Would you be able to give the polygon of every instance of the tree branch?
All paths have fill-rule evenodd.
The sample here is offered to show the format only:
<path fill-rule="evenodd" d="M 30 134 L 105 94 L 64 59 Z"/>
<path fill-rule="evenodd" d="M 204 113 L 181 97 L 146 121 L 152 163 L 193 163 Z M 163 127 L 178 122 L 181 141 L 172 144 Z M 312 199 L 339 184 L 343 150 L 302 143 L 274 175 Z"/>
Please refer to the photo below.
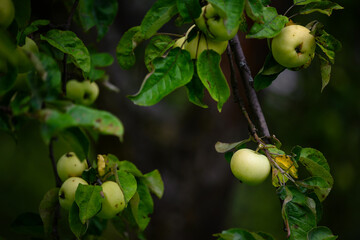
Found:
<path fill-rule="evenodd" d="M 267 139 L 270 139 L 270 133 L 261 107 L 256 93 L 253 87 L 253 79 L 251 75 L 251 72 L 247 64 L 240 42 L 237 34 L 233 39 L 229 41 L 230 45 L 235 57 L 236 62 L 235 62 L 238 68 L 244 85 L 246 90 L 247 97 L 249 101 L 252 111 L 255 115 L 258 123 L 261 134 Z"/>

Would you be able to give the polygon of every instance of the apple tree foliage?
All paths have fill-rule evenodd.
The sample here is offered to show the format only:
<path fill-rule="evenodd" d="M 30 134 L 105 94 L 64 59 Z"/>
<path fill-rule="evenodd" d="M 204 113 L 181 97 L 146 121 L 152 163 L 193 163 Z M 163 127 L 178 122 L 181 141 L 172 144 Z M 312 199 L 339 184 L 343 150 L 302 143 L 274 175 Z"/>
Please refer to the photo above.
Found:
<path fill-rule="evenodd" d="M 122 160 L 111 154 L 99 154 L 96 160 L 90 154 L 91 141 L 96 141 L 98 134 L 115 135 L 122 141 L 124 130 L 121 120 L 111 113 L 97 108 L 93 105 L 87 106 L 75 104 L 66 97 L 66 84 L 70 76 L 99 83 L 113 90 L 117 90 L 109 81 L 104 68 L 114 63 L 111 54 L 99 52 L 85 45 L 76 32 L 69 30 L 72 19 L 85 31 L 96 28 L 98 41 L 103 38 L 116 17 L 118 5 L 117 0 L 68 0 L 64 2 L 69 14 L 68 22 L 63 25 L 56 26 L 46 19 L 31 19 L 30 1 L 18 0 L 15 5 L 15 19 L 8 28 L 0 28 L 0 60 L 6 63 L 5 70 L 0 68 L 0 128 L 16 135 L 20 124 L 28 119 L 37 120 L 41 125 L 41 136 L 51 150 L 55 139 L 64 138 L 79 158 L 87 160 L 92 166 L 81 175 L 89 184 L 78 187 L 73 205 L 68 213 L 60 209 L 57 196 L 61 182 L 57 181 L 57 186 L 46 193 L 39 207 L 39 214 L 22 214 L 13 224 L 14 228 L 41 229 L 48 238 L 67 238 L 68 234 L 81 238 L 85 236 L 100 236 L 105 228 L 108 221 L 97 217 L 103 200 L 101 182 L 111 180 L 118 183 L 124 195 L 126 206 L 122 212 L 110 220 L 125 240 L 131 233 L 141 239 L 145 239 L 143 232 L 148 225 L 154 206 L 151 193 L 161 199 L 164 188 L 160 174 L 157 170 L 144 174 L 130 161 Z M 326 0 L 288 0 L 292 5 L 284 15 L 279 14 L 276 8 L 272 7 L 270 0 L 157 0 L 147 12 L 139 26 L 134 26 L 123 34 L 116 49 L 117 62 L 124 69 L 130 69 L 136 62 L 135 52 L 140 44 L 146 44 L 144 62 L 149 72 L 146 76 L 138 92 L 128 97 L 135 105 L 152 106 L 177 89 L 185 86 L 190 102 L 202 108 L 208 107 L 203 98 L 206 93 L 215 101 L 219 112 L 232 94 L 237 97 L 233 79 L 226 79 L 220 66 L 221 56 L 211 49 L 203 51 L 197 59 L 192 60 L 188 51 L 173 46 L 176 40 L 173 34 L 160 33 L 160 29 L 171 20 L 175 20 L 177 26 L 192 24 L 201 14 L 201 7 L 209 3 L 221 11 L 227 32 L 239 26 L 239 33 L 250 39 L 272 39 L 297 16 L 317 12 L 330 16 L 333 10 L 343 9 L 337 3 Z M 249 121 L 250 138 L 234 143 L 216 143 L 215 148 L 229 160 L 233 152 L 253 142 L 257 144 L 258 150 L 268 158 L 272 167 L 272 183 L 282 204 L 281 213 L 289 239 L 304 239 L 317 240 L 338 238 L 326 227 L 318 225 L 322 215 L 322 203 L 331 191 L 333 180 L 327 160 L 321 152 L 315 149 L 296 146 L 288 154 L 281 149 L 281 142 L 272 135 L 260 137 L 244 106 L 242 111 Z M 233 54 L 242 76 L 250 76 L 247 80 L 250 87 L 245 91 L 253 91 L 248 97 L 250 102 L 254 100 L 255 92 L 269 86 L 285 68 L 274 60 L 270 51 L 261 69 L 252 80 L 245 62 L 236 55 L 240 42 L 229 40 L 228 54 L 231 59 Z M 316 55 L 320 60 L 322 91 L 330 80 L 331 68 L 335 61 L 335 54 L 341 47 L 341 43 L 325 31 L 325 27 L 315 19 L 306 26 L 316 38 Z M 26 36 L 32 38 L 40 49 L 40 53 L 24 52 L 33 66 L 30 71 L 22 75 L 18 73 L 15 48 L 24 44 Z M 271 235 L 261 232 L 252 232 L 239 228 L 214 233 L 214 237 L 221 240 L 236 239 L 274 239 Z M 229 64 L 233 73 L 235 65 Z M 54 225 L 58 230 L 54 234 Z M 293 15 L 288 17 L 290 11 Z"/>

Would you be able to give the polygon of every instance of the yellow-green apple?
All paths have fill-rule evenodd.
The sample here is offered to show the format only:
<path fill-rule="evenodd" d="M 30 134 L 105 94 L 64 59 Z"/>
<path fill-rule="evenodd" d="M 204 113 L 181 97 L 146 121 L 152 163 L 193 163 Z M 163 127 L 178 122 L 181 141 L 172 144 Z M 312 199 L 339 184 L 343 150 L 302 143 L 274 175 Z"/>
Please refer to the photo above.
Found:
<path fill-rule="evenodd" d="M 79 184 L 88 185 L 88 183 L 83 179 L 79 177 L 70 177 L 72 178 L 68 178 L 62 185 L 59 191 L 59 195 L 58 196 L 61 207 L 67 210 L 69 210 L 71 207 L 75 199 L 75 194 Z"/>
<path fill-rule="evenodd" d="M 0 28 L 7 28 L 12 22 L 14 18 L 15 14 L 15 9 L 12 0 L 0 0 Z"/>
<path fill-rule="evenodd" d="M 273 38 L 271 44 L 272 54 L 275 60 L 281 65 L 288 68 L 305 68 L 309 66 L 315 54 L 316 43 L 315 42 L 315 37 L 311 34 L 309 29 L 303 26 L 299 25 L 290 25 L 283 28 L 279 34 Z"/>
<path fill-rule="evenodd" d="M 79 104 L 88 105 L 92 104 L 97 98 L 99 93 L 99 89 L 98 86 L 95 82 L 91 82 L 87 80 L 82 82 L 73 79 L 69 81 L 68 81 L 66 85 L 66 96 L 70 99 Z"/>
<path fill-rule="evenodd" d="M 250 149 L 240 149 L 233 154 L 230 164 L 231 170 L 234 176 L 242 182 L 250 185 L 254 185 L 258 184 L 262 182 L 266 179 L 270 172 L 271 167 L 269 161 L 266 156 L 263 155 Z"/>
<path fill-rule="evenodd" d="M 90 105 L 95 102 L 99 94 L 99 88 L 96 82 L 91 82 L 87 80 L 82 82 L 84 89 L 84 94 L 82 100 L 82 104 L 86 105 Z"/>
<path fill-rule="evenodd" d="M 201 31 L 211 38 L 218 41 L 226 41 L 232 39 L 236 34 L 239 27 L 239 23 L 236 28 L 232 29 L 229 33 L 225 26 L 226 19 L 227 21 L 226 15 L 223 11 L 214 5 L 210 3 L 202 8 L 202 12 L 199 18 L 195 19 L 195 23 Z"/>
<path fill-rule="evenodd" d="M 71 177 L 77 177 L 81 176 L 84 170 L 88 168 L 87 162 L 86 160 L 80 161 L 80 160 L 76 155 L 74 152 L 69 152 L 60 157 L 57 163 L 57 171 L 60 178 L 63 181 Z"/>
<path fill-rule="evenodd" d="M 111 181 L 107 181 L 102 184 L 102 191 L 104 198 L 102 204 L 102 208 L 98 215 L 100 218 L 109 219 L 114 217 L 125 208 L 125 200 L 124 195 L 120 187 L 116 182 Z"/>
<path fill-rule="evenodd" d="M 16 50 L 15 51 L 16 61 L 19 74 L 20 73 L 24 73 L 30 71 L 33 66 L 33 65 L 28 56 L 29 51 L 30 52 L 33 53 L 37 53 L 40 51 L 39 50 L 36 44 L 31 38 L 27 37 L 25 39 L 25 44 L 22 46 L 17 46 Z"/>

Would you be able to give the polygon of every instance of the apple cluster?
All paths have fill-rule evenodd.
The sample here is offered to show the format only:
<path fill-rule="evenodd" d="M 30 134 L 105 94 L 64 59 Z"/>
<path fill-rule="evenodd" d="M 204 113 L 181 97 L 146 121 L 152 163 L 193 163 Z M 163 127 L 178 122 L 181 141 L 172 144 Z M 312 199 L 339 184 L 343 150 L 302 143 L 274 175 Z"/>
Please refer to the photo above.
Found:
<path fill-rule="evenodd" d="M 177 39 L 173 47 L 179 47 L 188 51 L 192 59 L 197 59 L 203 51 L 208 49 L 216 52 L 221 55 L 226 49 L 228 44 L 228 40 L 232 39 L 236 34 L 238 30 L 238 26 L 231 30 L 233 31 L 228 32 L 225 26 L 226 18 L 226 14 L 220 9 L 210 3 L 202 8 L 202 12 L 199 18 L 195 19 L 195 24 L 190 27 L 184 37 Z"/>
<path fill-rule="evenodd" d="M 79 184 L 88 185 L 88 183 L 82 178 L 81 178 L 83 171 L 87 169 L 88 165 L 86 160 L 81 161 L 74 152 L 69 152 L 60 157 L 57 163 L 57 171 L 60 178 L 63 182 L 60 188 L 58 195 L 60 206 L 65 209 L 69 210 L 73 204 L 75 200 L 75 194 Z M 125 208 L 125 200 L 124 195 L 120 187 L 117 182 L 111 181 L 106 181 L 102 183 L 102 195 L 104 198 L 102 202 L 102 207 L 99 213 L 97 214 L 100 218 L 109 219 L 114 217 Z"/>

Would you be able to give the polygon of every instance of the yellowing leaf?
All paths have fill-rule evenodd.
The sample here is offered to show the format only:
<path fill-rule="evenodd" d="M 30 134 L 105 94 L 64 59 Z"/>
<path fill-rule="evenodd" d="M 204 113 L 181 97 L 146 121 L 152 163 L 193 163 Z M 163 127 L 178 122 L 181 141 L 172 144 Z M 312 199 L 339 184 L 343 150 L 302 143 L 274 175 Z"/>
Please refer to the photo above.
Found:
<path fill-rule="evenodd" d="M 106 165 L 104 156 L 99 154 L 97 157 L 97 161 L 98 171 L 99 175 L 101 176 L 105 175 L 105 171 L 106 173 L 105 169 Z"/>
<path fill-rule="evenodd" d="M 285 172 L 289 173 L 292 177 L 297 178 L 298 178 L 297 169 L 297 165 L 289 156 L 283 155 L 277 155 L 279 156 L 275 156 L 274 159 L 277 163 Z"/>

